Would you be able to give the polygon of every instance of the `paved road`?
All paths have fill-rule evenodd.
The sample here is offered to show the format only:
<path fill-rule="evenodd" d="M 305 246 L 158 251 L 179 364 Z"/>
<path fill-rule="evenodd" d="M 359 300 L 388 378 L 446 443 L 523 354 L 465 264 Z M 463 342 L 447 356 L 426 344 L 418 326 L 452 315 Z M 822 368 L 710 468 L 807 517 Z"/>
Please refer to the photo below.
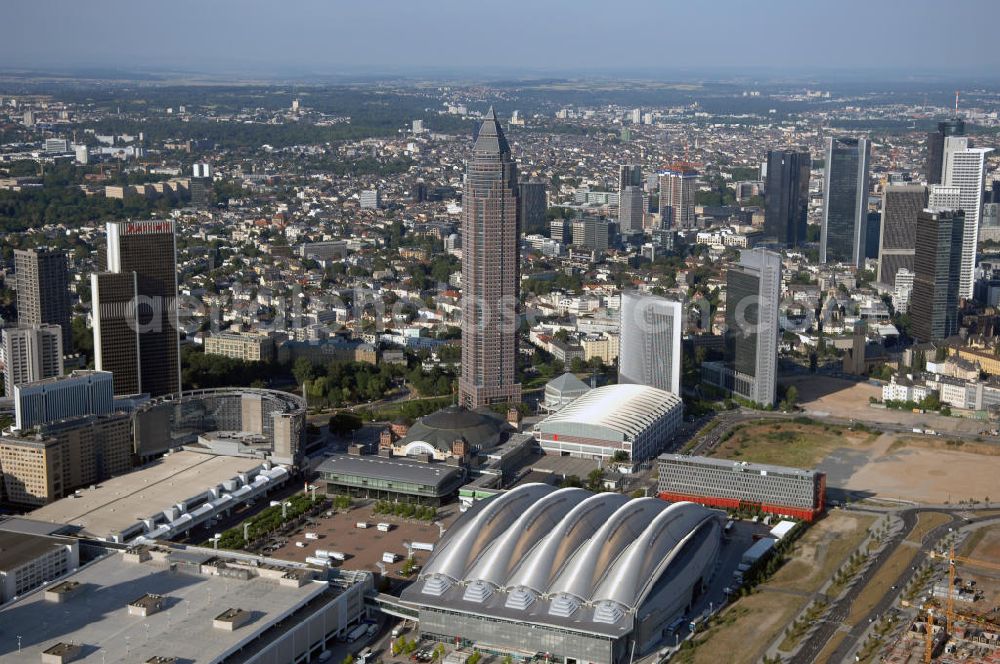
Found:
<path fill-rule="evenodd" d="M 851 587 L 843 597 L 835 602 L 817 630 L 811 634 L 799 651 L 788 661 L 794 664 L 810 664 L 815 661 L 818 655 L 849 614 L 852 604 L 870 580 L 878 571 L 892 553 L 912 530 L 917 520 L 916 510 L 907 510 L 899 515 L 903 522 L 901 530 L 889 540 L 889 544 L 883 548 L 874 561 Z M 863 626 L 867 627 L 866 620 Z"/>
<path fill-rule="evenodd" d="M 965 524 L 965 518 L 958 515 L 969 513 L 969 509 L 929 509 L 915 508 L 896 513 L 903 521 L 903 527 L 858 581 L 825 619 L 817 631 L 813 633 L 799 652 L 788 661 L 794 664 L 808 664 L 813 662 L 828 641 L 839 629 L 849 613 L 853 603 L 871 579 L 912 530 L 920 512 L 938 512 L 950 515 L 951 520 L 929 531 L 921 541 L 918 553 L 910 567 L 906 569 L 885 589 L 885 593 L 876 605 L 849 631 L 847 636 L 830 655 L 828 662 L 840 662 L 858 646 L 872 622 L 896 605 L 903 588 L 910 582 L 920 567 L 929 559 L 928 554 L 953 530 Z M 971 518 L 970 523 L 997 519 L 994 517 Z"/>

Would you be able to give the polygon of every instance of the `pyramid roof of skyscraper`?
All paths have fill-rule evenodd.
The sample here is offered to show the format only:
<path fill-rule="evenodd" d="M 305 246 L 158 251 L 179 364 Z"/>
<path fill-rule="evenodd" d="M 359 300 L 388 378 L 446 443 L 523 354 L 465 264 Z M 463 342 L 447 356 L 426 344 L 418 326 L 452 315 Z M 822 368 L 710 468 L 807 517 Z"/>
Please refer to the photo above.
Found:
<path fill-rule="evenodd" d="M 474 154 L 506 155 L 510 155 L 510 149 L 492 105 L 488 111 L 479 131 L 474 148 Z"/>

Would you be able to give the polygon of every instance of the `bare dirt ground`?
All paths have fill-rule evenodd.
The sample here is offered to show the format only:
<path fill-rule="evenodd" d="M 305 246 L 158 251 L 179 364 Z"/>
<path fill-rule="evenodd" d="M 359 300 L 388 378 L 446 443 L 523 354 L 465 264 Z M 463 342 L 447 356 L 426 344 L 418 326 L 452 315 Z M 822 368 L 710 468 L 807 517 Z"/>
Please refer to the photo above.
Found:
<path fill-rule="evenodd" d="M 959 417 L 945 417 L 931 413 L 919 414 L 908 411 L 874 408 L 869 406 L 869 397 L 881 398 L 881 388 L 873 385 L 825 376 L 810 375 L 789 377 L 781 380 L 781 385 L 795 385 L 799 392 L 799 403 L 809 416 L 820 417 L 827 416 L 856 419 L 871 422 L 902 425 L 911 428 L 930 428 L 938 431 L 976 434 L 990 427 L 987 423 Z"/>
<path fill-rule="evenodd" d="M 963 446 L 948 448 L 943 440 L 939 449 L 899 445 L 896 441 L 905 441 L 906 437 L 893 434 L 883 434 L 870 449 L 863 452 L 868 458 L 838 488 L 874 494 L 874 498 L 908 501 L 925 504 L 957 503 L 970 500 L 985 501 L 988 497 L 994 501 L 1000 501 L 1000 490 L 996 485 L 997 458 L 963 450 Z"/>

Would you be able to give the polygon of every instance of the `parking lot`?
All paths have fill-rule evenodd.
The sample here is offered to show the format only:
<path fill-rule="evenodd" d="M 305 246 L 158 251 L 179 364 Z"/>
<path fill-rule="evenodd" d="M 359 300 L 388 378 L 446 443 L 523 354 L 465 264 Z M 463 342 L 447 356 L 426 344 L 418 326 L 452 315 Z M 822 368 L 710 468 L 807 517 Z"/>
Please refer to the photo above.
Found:
<path fill-rule="evenodd" d="M 416 542 L 434 545 L 440 537 L 441 531 L 435 523 L 373 513 L 373 502 L 365 502 L 348 509 L 328 512 L 312 520 L 304 527 L 290 536 L 277 540 L 263 552 L 278 558 L 300 561 L 316 556 L 316 551 L 338 552 L 344 554 L 344 561 L 332 560 L 333 564 L 347 569 L 379 572 L 384 553 L 396 554 L 396 563 L 385 564 L 387 575 L 399 577 L 401 568 L 407 553 L 406 543 Z M 437 521 L 446 529 L 458 515 L 458 505 L 449 505 L 440 509 Z M 429 555 L 428 551 L 414 550 L 416 565 L 422 565 Z M 377 528 L 378 523 L 390 524 L 390 530 L 386 533 Z M 367 522 L 368 528 L 357 528 L 359 522 Z M 306 538 L 306 533 L 315 534 L 317 539 Z"/>

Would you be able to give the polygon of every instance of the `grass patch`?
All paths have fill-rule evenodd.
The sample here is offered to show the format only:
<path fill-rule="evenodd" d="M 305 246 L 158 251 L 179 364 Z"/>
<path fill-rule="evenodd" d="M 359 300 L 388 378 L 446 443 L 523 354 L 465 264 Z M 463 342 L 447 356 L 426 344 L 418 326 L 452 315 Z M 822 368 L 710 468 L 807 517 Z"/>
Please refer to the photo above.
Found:
<path fill-rule="evenodd" d="M 875 516 L 847 514 L 839 511 L 829 514 L 812 526 L 793 546 L 788 556 L 788 560 L 767 585 L 774 588 L 814 593 L 838 570 L 866 536 L 868 530 L 875 521 Z"/>
<path fill-rule="evenodd" d="M 918 552 L 918 547 L 903 543 L 895 550 L 876 573 L 869 581 L 854 601 L 845 622 L 852 626 L 858 624 L 876 605 L 900 576 L 912 563 Z"/>
<path fill-rule="evenodd" d="M 813 468 L 833 450 L 842 447 L 861 447 L 869 445 L 878 437 L 878 433 L 834 425 L 812 424 L 801 421 L 781 422 L 769 422 L 761 420 L 736 427 L 714 452 L 714 456 L 745 461 L 803 468 Z"/>
<path fill-rule="evenodd" d="M 686 664 L 717 664 L 722 661 L 731 664 L 752 664 L 758 661 L 762 654 L 806 603 L 806 599 L 790 596 L 783 593 L 757 592 L 738 600 L 709 623 L 707 627 L 688 642 L 671 661 Z"/>
<path fill-rule="evenodd" d="M 913 529 L 906 538 L 907 541 L 917 544 L 921 543 L 923 539 L 931 530 L 951 521 L 951 517 L 947 514 L 935 512 L 924 512 L 919 514 L 917 522 Z"/>

